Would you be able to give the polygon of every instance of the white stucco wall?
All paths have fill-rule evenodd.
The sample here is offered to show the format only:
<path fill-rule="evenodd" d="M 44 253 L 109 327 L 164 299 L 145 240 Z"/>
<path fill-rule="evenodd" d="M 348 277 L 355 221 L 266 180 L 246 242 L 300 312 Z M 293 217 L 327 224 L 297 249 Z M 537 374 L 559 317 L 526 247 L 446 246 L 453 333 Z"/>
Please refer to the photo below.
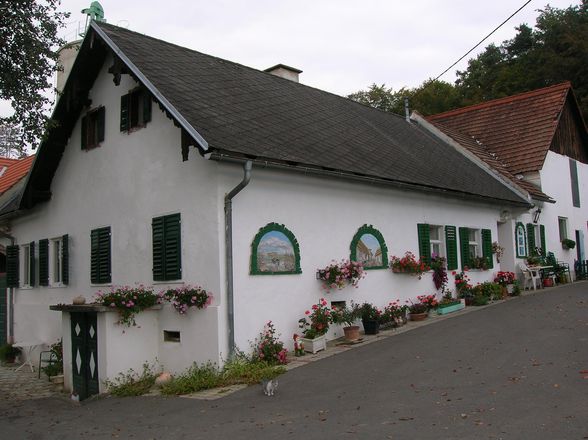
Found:
<path fill-rule="evenodd" d="M 371 302 L 380 307 L 395 299 L 405 300 L 416 299 L 417 295 L 435 293 L 431 274 L 425 274 L 421 280 L 405 274 L 395 274 L 388 270 L 370 270 L 357 288 L 351 287 L 325 294 L 315 276 L 317 269 L 325 267 L 333 260 L 349 259 L 351 239 L 363 224 L 372 225 L 381 232 L 386 242 L 389 255 L 403 256 L 407 250 L 418 255 L 417 223 L 424 223 L 491 230 L 493 240 L 497 240 L 497 222 L 501 207 L 435 196 L 337 180 L 254 168 L 250 184 L 233 201 L 235 301 L 235 330 L 237 346 L 242 350 L 249 349 L 250 342 L 260 333 L 265 322 L 272 320 L 290 348 L 292 334 L 298 331 L 298 319 L 304 316 L 304 312 L 322 297 L 330 301 Z M 283 224 L 295 235 L 300 246 L 302 275 L 249 275 L 251 244 L 259 229 L 272 222 Z M 222 178 L 221 186 L 227 190 L 239 181 L 241 170 L 238 166 L 224 165 L 220 170 Z M 469 272 L 474 283 L 490 280 L 499 269 L 495 261 L 495 269 L 483 272 Z M 330 332 L 330 337 L 340 336 L 342 332 L 338 329 Z M 449 285 L 453 284 L 453 277 L 449 274 Z"/>
<path fill-rule="evenodd" d="M 199 284 L 216 295 L 212 306 L 206 312 L 207 332 L 216 335 L 218 306 L 220 299 L 219 240 L 219 213 L 215 164 L 202 158 L 191 148 L 189 161 L 182 162 L 179 130 L 153 103 L 152 120 L 146 127 L 128 133 L 119 131 L 120 97 L 137 85 L 125 74 L 119 87 L 114 86 L 111 75 L 105 73 L 112 62 L 107 60 L 91 91 L 92 107 L 105 106 L 106 121 L 105 140 L 98 148 L 83 152 L 80 147 L 80 124 L 78 120 L 67 145 L 51 186 L 52 198 L 12 221 L 11 232 L 20 245 L 69 234 L 69 285 L 64 287 L 35 287 L 31 289 L 17 289 L 15 300 L 15 340 L 36 340 L 51 344 L 61 336 L 61 313 L 49 310 L 50 304 L 71 303 L 75 296 L 84 295 L 89 303 L 98 290 L 108 290 L 110 286 L 95 286 L 90 283 L 90 230 L 110 225 L 112 236 L 112 285 L 142 283 L 153 286 L 151 222 L 154 217 L 179 212 L 181 216 L 183 280 L 170 285 Z M 207 342 L 214 348 L 203 350 L 197 345 L 184 347 L 190 361 L 218 360 L 210 353 L 219 353 L 215 336 Z M 169 284 L 154 283 L 155 291 L 165 289 Z"/>

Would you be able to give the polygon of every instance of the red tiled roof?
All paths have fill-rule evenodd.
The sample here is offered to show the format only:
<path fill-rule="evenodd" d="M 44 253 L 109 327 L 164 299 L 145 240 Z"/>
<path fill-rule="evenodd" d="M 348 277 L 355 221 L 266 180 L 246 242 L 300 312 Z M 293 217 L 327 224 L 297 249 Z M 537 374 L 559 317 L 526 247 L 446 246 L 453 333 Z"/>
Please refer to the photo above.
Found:
<path fill-rule="evenodd" d="M 3 158 L 0 158 L 0 166 L 7 166 L 6 170 L 0 177 L 0 195 L 12 187 L 22 179 L 29 171 L 36 155 L 32 155 L 19 160 Z"/>
<path fill-rule="evenodd" d="M 571 87 L 570 81 L 556 85 L 445 112 L 426 118 L 432 122 L 441 123 L 444 127 L 461 132 L 482 142 L 486 148 L 503 162 L 513 174 L 540 170 L 551 144 L 562 110 Z"/>
<path fill-rule="evenodd" d="M 482 143 L 473 138 L 453 129 L 448 128 L 441 123 L 433 121 L 428 121 L 448 136 L 475 155 L 493 169 L 499 173 L 513 184 L 523 190 L 523 192 L 528 192 L 533 199 L 553 202 L 553 199 L 541 191 L 538 187 L 531 183 L 517 178 L 507 167 L 504 163 L 499 160 L 494 153 L 490 152 L 486 146 Z"/>

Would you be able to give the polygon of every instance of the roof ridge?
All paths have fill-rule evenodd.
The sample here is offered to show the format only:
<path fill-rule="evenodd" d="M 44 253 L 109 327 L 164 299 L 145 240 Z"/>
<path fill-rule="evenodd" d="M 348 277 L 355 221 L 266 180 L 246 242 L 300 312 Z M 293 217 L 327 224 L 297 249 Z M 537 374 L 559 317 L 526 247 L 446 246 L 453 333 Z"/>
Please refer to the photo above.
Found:
<path fill-rule="evenodd" d="M 349 101 L 361 106 L 399 118 L 404 119 L 404 116 L 399 114 L 383 110 L 351 99 L 310 85 L 290 80 L 253 67 L 223 58 L 212 55 L 187 47 L 145 34 L 107 23 L 94 21 L 93 24 L 97 25 L 100 27 L 108 27 L 113 29 L 131 33 L 174 47 L 196 53 L 203 56 L 220 61 L 224 63 L 228 63 L 243 68 L 254 71 L 261 74 L 267 75 L 280 81 L 286 81 L 290 84 L 295 84 L 298 86 L 308 88 L 320 92 L 320 93 L 330 95 L 343 100 Z"/>
<path fill-rule="evenodd" d="M 540 96 L 556 89 L 567 90 L 571 89 L 571 81 L 564 81 L 564 82 L 541 88 L 519 93 L 517 94 L 482 102 L 459 108 L 428 116 L 427 118 L 431 120 L 440 119 L 450 116 L 453 116 L 472 111 L 496 106 L 504 103 L 517 101 L 531 97 Z"/>

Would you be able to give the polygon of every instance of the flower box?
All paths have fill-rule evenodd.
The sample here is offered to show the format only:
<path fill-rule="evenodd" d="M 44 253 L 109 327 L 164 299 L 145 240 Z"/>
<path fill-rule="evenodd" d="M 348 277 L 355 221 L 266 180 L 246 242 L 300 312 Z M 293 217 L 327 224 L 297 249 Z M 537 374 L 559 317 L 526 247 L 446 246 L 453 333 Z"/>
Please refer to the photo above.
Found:
<path fill-rule="evenodd" d="M 458 302 L 450 303 L 445 305 L 445 304 L 439 306 L 436 312 L 440 315 L 445 315 L 462 309 L 465 308 L 465 303 L 464 301 L 460 301 Z"/>
<path fill-rule="evenodd" d="M 324 334 L 313 339 L 301 338 L 302 343 L 303 342 L 305 351 L 314 354 L 322 350 L 326 350 L 326 337 Z"/>

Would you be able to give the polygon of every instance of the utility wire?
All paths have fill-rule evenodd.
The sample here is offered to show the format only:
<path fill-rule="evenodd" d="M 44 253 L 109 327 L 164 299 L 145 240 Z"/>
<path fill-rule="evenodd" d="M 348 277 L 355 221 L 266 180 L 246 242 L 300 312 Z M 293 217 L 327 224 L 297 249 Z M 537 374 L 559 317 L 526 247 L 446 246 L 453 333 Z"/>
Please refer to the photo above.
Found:
<path fill-rule="evenodd" d="M 493 34 L 517 14 L 533 0 L 528 0 L 518 9 L 499 25 L 481 40 L 473 47 L 466 53 L 445 70 L 432 81 L 433 82 L 437 80 L 462 60 L 480 45 Z"/>

